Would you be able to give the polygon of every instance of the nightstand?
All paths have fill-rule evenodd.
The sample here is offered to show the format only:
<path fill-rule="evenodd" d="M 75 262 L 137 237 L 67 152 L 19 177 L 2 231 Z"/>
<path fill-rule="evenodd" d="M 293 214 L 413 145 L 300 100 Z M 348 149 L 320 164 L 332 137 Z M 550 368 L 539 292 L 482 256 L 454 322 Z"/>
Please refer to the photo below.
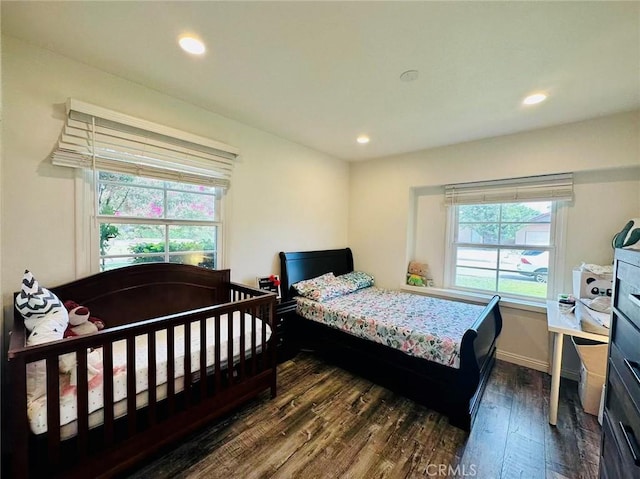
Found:
<path fill-rule="evenodd" d="M 276 326 L 277 356 L 277 362 L 280 363 L 293 358 L 297 353 L 297 349 L 291 337 L 287 337 L 288 322 L 290 324 L 293 316 L 295 316 L 296 306 L 296 300 L 285 300 L 279 299 L 277 303 L 275 312 Z"/>

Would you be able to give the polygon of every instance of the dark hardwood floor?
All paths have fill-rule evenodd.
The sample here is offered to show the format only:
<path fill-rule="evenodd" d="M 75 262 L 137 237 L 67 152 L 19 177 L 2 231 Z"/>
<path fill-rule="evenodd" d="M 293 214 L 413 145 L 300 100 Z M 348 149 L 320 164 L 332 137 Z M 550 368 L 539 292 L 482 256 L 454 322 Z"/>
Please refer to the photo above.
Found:
<path fill-rule="evenodd" d="M 270 401 L 268 393 L 249 403 L 245 407 L 199 433 L 131 474 L 130 478 L 386 478 L 450 478 L 506 479 L 523 478 L 572 479 L 597 477 L 600 429 L 596 418 L 582 412 L 575 382 L 562 380 L 558 424 L 555 428 L 548 425 L 549 375 L 498 360 L 484 395 L 471 435 L 449 425 L 446 418 L 370 382 L 304 353 L 279 366 L 278 397 Z"/>

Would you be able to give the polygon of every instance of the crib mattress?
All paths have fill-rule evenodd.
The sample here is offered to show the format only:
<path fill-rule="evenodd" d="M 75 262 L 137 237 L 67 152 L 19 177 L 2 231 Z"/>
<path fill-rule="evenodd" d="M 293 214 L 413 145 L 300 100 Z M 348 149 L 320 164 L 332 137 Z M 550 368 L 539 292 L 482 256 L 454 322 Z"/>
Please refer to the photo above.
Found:
<path fill-rule="evenodd" d="M 127 376 L 126 341 L 122 340 L 113 343 L 114 417 L 123 417 L 127 412 Z M 90 374 L 88 399 L 89 407 L 89 428 L 95 428 L 104 422 L 103 405 L 103 390 L 102 349 L 97 349 L 90 353 L 92 357 L 90 363 L 96 365 L 97 372 Z M 60 421 L 61 427 L 61 440 L 73 437 L 77 432 L 77 405 L 76 390 L 70 375 L 61 375 Z M 148 364 L 147 335 L 136 337 L 135 346 L 136 408 L 142 408 L 148 404 Z M 167 330 L 156 331 L 156 395 L 158 401 L 167 397 Z M 176 393 L 184 388 L 184 365 L 185 361 L 184 326 L 174 328 L 174 383 Z M 44 434 L 47 430 L 47 396 L 42 396 L 28 403 L 28 416 L 31 429 L 34 434 Z M 195 373 L 200 371 L 200 323 L 196 322 L 191 324 L 191 372 Z M 229 340 L 227 315 L 220 315 L 220 368 L 225 369 L 228 364 Z M 215 323 L 213 318 L 208 318 L 206 330 L 206 361 L 207 369 L 213 368 L 215 360 Z M 237 310 L 233 315 L 232 335 L 233 339 L 233 357 L 232 364 L 237 364 L 240 357 L 241 330 L 241 313 Z M 244 318 L 245 331 L 244 338 L 246 358 L 251 357 L 252 317 L 245 313 Z M 256 317 L 256 352 L 262 351 L 262 321 Z M 272 334 L 269 324 L 265 324 L 267 342 Z"/>

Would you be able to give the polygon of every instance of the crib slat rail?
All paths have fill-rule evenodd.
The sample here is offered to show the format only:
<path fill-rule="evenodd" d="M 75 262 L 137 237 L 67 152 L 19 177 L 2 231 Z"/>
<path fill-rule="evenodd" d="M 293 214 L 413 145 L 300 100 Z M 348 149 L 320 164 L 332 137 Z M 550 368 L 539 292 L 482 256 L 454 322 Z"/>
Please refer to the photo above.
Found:
<path fill-rule="evenodd" d="M 90 335 L 75 337 L 36 346 L 25 346 L 25 333 L 12 334 L 9 361 L 13 450 L 12 455 L 12 477 L 107 477 L 123 471 L 175 439 L 232 410 L 267 388 L 275 395 L 276 378 L 275 359 L 275 295 L 253 288 L 228 282 L 222 288 L 233 302 L 212 305 L 141 321 L 118 325 Z M 43 360 L 46 366 L 46 432 L 38 435 L 31 434 L 27 413 L 27 365 Z M 75 396 L 77 416 L 74 429 L 62 423 L 60 404 L 62 395 L 58 359 L 68 353 L 75 354 Z M 89 380 L 96 375 L 89 366 L 87 354 L 98 349 L 102 351 L 102 413 L 94 422 L 90 397 L 96 386 Z M 148 368 L 136 371 L 137 340 L 146 339 L 147 353 L 140 357 L 146 359 Z M 114 347 L 123 343 L 126 356 L 126 371 L 115 371 Z M 162 348 L 166 353 L 166 383 L 160 385 L 157 379 L 164 371 L 156 360 Z M 115 376 L 123 379 L 127 397 L 116 396 Z M 177 342 L 184 340 L 183 367 L 176 367 L 178 353 Z M 33 464 L 32 459 L 38 450 L 47 452 L 40 464 Z M 22 319 L 16 317 L 14 331 L 23 331 Z M 136 389 L 141 381 L 149 386 L 138 395 Z M 224 338 L 227 342 L 226 351 L 218 346 Z M 137 404 L 140 398 L 146 398 L 146 406 Z M 177 335 L 178 328 L 182 329 L 182 340 Z M 157 338 L 161 331 L 167 341 Z M 267 339 L 267 324 L 272 333 Z"/>
<path fill-rule="evenodd" d="M 183 373 L 184 383 L 183 389 L 184 391 L 185 407 L 189 407 L 191 404 L 191 380 L 192 376 L 191 369 L 191 323 L 189 322 L 183 325 L 184 329 L 184 369 Z M 173 362 L 170 358 L 168 361 Z"/>
<path fill-rule="evenodd" d="M 135 344 L 136 336 L 130 336 L 126 338 L 127 375 L 126 387 L 127 393 L 127 423 L 129 436 L 133 436 L 137 428 L 136 386 L 136 363 Z"/>
<path fill-rule="evenodd" d="M 147 363 L 148 365 L 148 410 L 149 414 L 148 419 L 150 425 L 155 425 L 157 421 L 157 395 L 156 388 L 157 384 L 156 355 L 156 336 L 155 332 L 152 332 L 147 335 L 148 347 Z"/>
<path fill-rule="evenodd" d="M 58 405 L 58 401 L 52 400 L 47 400 L 47 414 L 48 424 L 50 427 L 48 437 L 48 461 L 54 468 L 58 466 L 60 462 L 60 445 L 61 441 L 60 434 L 60 413 Z M 49 398 L 58 398 L 59 385 L 58 364 L 57 358 L 48 358 L 46 361 L 46 390 Z"/>
<path fill-rule="evenodd" d="M 106 447 L 110 447 L 114 441 L 114 392 L 113 375 L 108 374 L 103 376 L 103 397 L 104 405 L 103 409 L 104 419 L 104 443 Z M 108 371 L 113 371 L 113 354 L 112 343 L 108 341 L 103 344 L 103 370 Z"/>
<path fill-rule="evenodd" d="M 88 420 L 89 415 L 88 396 L 88 367 L 86 354 L 76 354 L 77 368 L 77 425 L 78 429 L 77 436 L 77 447 L 78 455 L 81 460 L 85 458 L 87 454 L 88 433 L 89 429 Z"/>

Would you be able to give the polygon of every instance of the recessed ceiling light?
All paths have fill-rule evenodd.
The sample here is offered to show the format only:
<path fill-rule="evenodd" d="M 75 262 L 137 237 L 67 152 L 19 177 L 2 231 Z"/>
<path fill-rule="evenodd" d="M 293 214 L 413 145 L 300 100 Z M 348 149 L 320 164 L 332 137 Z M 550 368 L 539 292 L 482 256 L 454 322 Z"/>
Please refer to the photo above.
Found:
<path fill-rule="evenodd" d="M 522 103 L 525 105 L 532 105 L 540 103 L 547 99 L 547 95 L 543 93 L 537 93 L 526 97 L 523 101 Z"/>
<path fill-rule="evenodd" d="M 178 41 L 181 48 L 185 51 L 191 54 L 198 55 L 203 54 L 206 50 L 204 43 L 196 37 L 189 35 L 181 35 Z"/>
<path fill-rule="evenodd" d="M 369 143 L 370 139 L 367 135 L 362 135 L 358 136 L 356 141 L 361 144 L 364 144 Z"/>

